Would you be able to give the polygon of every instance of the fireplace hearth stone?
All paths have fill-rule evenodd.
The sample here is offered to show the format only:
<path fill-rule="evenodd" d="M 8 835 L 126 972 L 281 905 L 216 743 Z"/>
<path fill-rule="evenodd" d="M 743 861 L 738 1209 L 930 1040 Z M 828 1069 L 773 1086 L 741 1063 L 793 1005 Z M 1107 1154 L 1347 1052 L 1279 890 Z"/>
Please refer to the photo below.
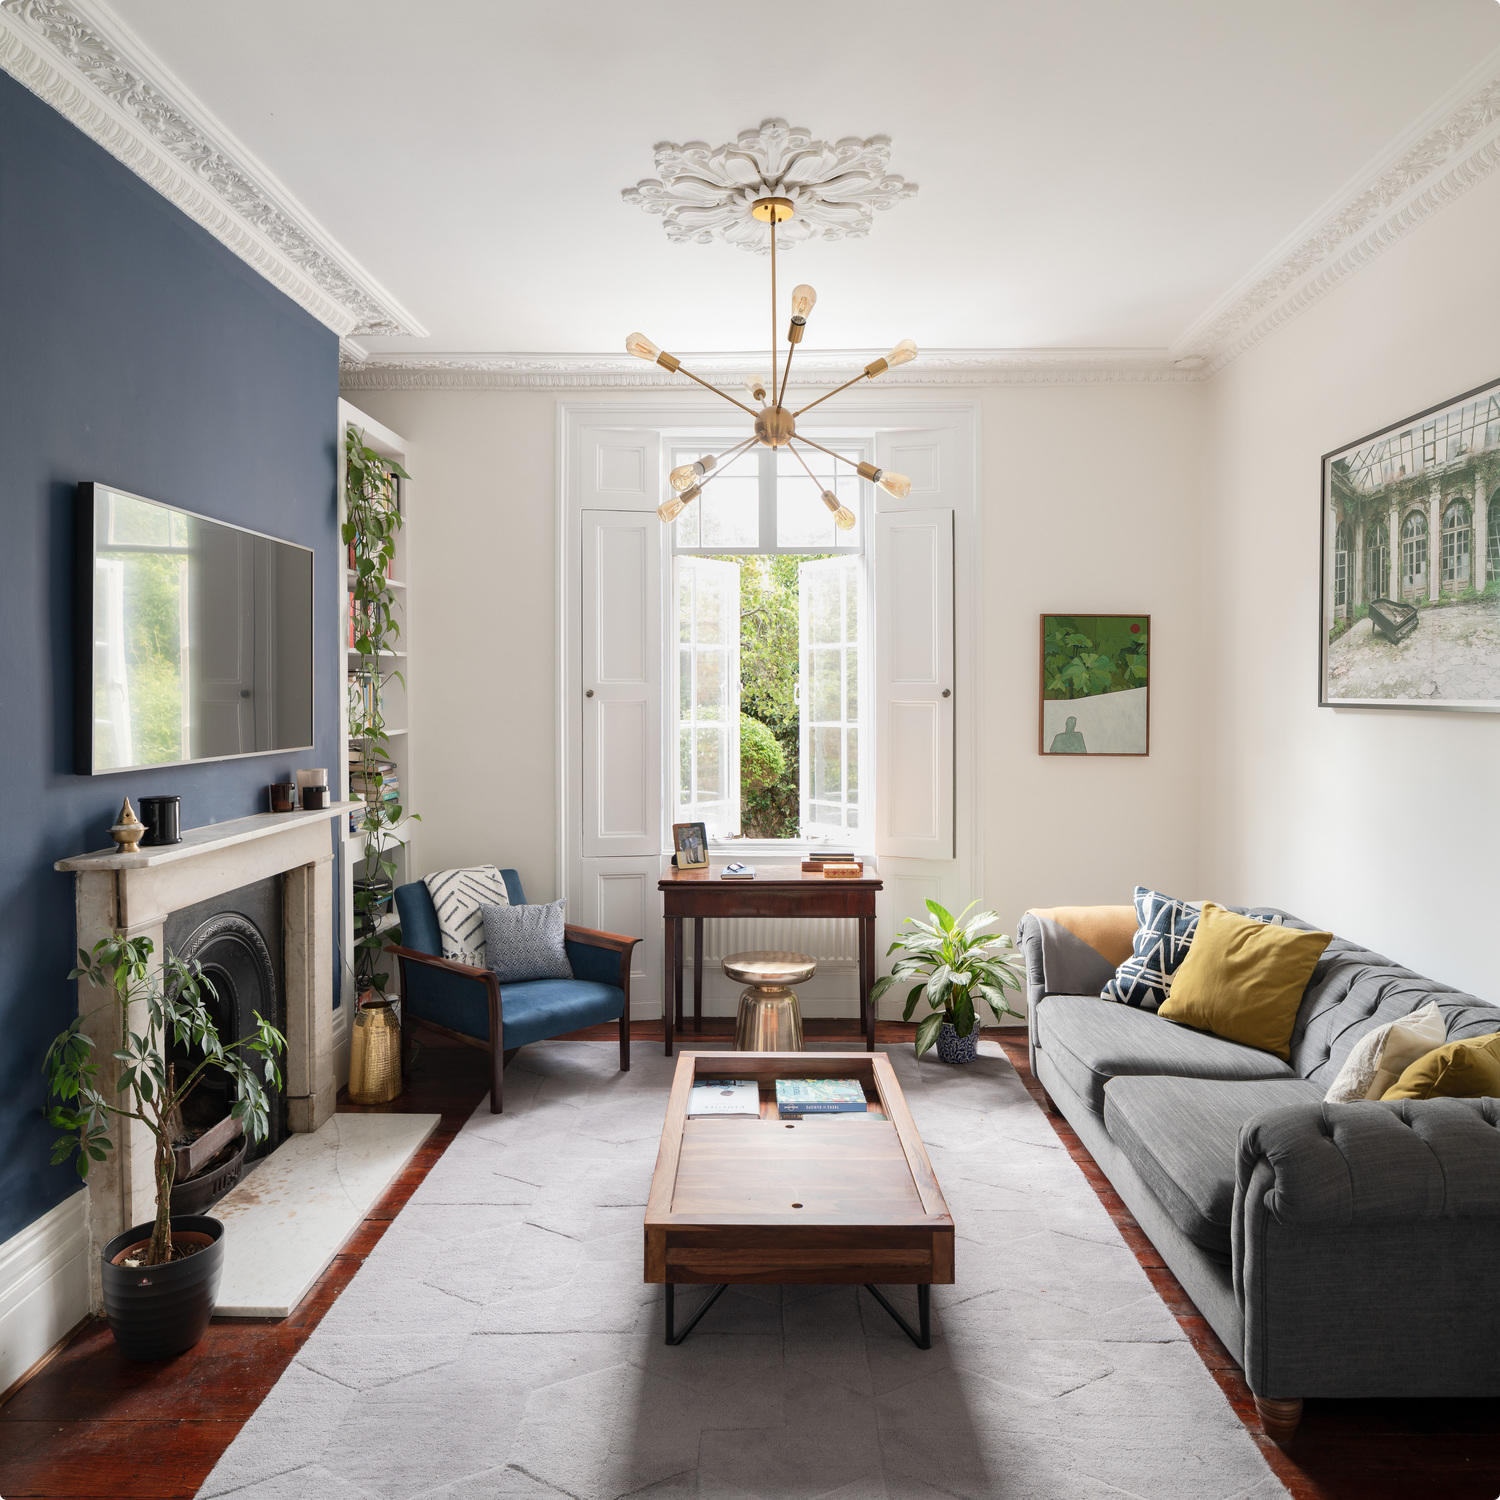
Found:
<path fill-rule="evenodd" d="M 338 823 L 363 804 L 344 802 L 316 811 L 258 815 L 185 831 L 179 844 L 123 853 L 110 849 L 59 860 L 54 868 L 75 875 L 77 946 L 86 950 L 107 933 L 152 939 L 154 963 L 162 960 L 167 919 L 173 913 L 266 879 L 280 877 L 287 1053 L 284 1063 L 287 1125 L 292 1134 L 313 1132 L 333 1116 L 337 1087 L 333 1033 L 334 998 L 332 873 Z M 150 1136 L 138 1122 L 131 1122 L 105 1161 L 94 1165 L 88 1179 L 92 1287 L 96 1309 L 100 1304 L 98 1249 L 116 1234 L 155 1215 Z M 111 1055 L 118 1045 L 116 1012 L 107 995 L 79 983 L 79 1012 L 93 1018 L 85 1027 L 94 1042 L 102 1089 L 112 1091 L 117 1064 Z"/>

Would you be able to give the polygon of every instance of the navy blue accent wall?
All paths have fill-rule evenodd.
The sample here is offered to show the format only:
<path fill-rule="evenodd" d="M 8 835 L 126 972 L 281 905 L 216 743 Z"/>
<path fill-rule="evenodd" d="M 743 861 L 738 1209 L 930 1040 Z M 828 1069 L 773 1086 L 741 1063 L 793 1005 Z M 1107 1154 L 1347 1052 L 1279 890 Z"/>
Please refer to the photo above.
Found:
<path fill-rule="evenodd" d="M 41 1118 L 43 1051 L 76 1009 L 74 987 L 65 979 L 75 951 L 72 877 L 51 870 L 56 858 L 103 846 L 123 795 L 178 792 L 185 828 L 266 810 L 265 785 L 301 764 L 338 765 L 339 635 L 327 611 L 339 596 L 340 556 L 335 525 L 337 338 L 14 80 L 0 73 L 0 1242 L 78 1188 L 73 1168 L 47 1165 L 52 1131 Z M 168 770 L 89 777 L 74 773 L 74 486 L 93 479 L 315 547 L 316 756 L 265 756 Z"/>

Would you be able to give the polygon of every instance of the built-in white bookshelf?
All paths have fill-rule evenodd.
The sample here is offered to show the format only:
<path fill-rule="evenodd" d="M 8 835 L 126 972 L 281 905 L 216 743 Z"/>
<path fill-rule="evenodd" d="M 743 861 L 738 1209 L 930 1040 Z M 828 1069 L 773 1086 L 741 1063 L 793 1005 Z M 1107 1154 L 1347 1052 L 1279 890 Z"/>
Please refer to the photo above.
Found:
<path fill-rule="evenodd" d="M 403 808 L 417 810 L 411 751 L 410 600 L 411 514 L 412 482 L 400 479 L 397 490 L 398 503 L 406 522 L 397 535 L 390 582 L 394 596 L 394 612 L 400 627 L 397 648 L 382 654 L 381 661 L 400 671 L 407 682 L 390 679 L 384 690 L 385 717 L 388 723 L 389 758 L 396 764 Z M 354 880 L 362 859 L 362 836 L 346 817 L 337 825 L 340 837 L 341 924 L 340 1005 L 336 1014 L 335 1035 L 339 1045 L 341 1082 L 347 1078 L 347 1041 L 355 997 L 352 961 L 354 950 Z M 409 468 L 407 440 L 345 401 L 340 399 L 338 429 L 340 530 L 344 519 L 344 437 L 350 425 L 358 429 L 369 447 Z M 354 575 L 346 568 L 340 571 L 340 592 L 336 612 L 346 669 L 340 704 L 342 762 L 337 771 L 339 796 L 350 796 L 349 756 L 357 747 L 350 735 L 348 680 L 360 657 L 349 645 L 349 595 Z M 421 824 L 407 818 L 392 831 L 397 885 L 414 877 L 413 836 Z M 381 921 L 382 932 L 398 925 L 393 909 Z M 394 969 L 389 993 L 397 994 Z"/>

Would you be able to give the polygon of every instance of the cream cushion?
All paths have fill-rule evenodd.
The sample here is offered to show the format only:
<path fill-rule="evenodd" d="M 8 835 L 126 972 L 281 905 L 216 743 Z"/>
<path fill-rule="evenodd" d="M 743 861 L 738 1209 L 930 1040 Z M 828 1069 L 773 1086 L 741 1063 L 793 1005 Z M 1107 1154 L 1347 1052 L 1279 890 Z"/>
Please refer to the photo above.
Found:
<path fill-rule="evenodd" d="M 1371 1030 L 1358 1041 L 1325 1095 L 1325 1102 L 1339 1103 L 1381 1098 L 1396 1082 L 1408 1066 L 1446 1041 L 1446 1028 L 1436 1002 L 1429 1002 L 1408 1015 Z"/>

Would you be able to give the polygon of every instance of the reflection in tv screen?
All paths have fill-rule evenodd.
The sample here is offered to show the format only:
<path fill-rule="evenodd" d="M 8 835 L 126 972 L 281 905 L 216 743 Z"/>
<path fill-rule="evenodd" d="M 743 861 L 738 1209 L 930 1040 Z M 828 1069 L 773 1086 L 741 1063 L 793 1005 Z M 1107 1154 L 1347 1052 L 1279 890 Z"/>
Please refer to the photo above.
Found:
<path fill-rule="evenodd" d="M 81 692 L 87 704 L 89 769 L 95 773 L 310 747 L 313 738 L 312 551 L 94 483 L 81 486 L 81 522 L 86 538 L 91 603 L 89 667 Z"/>

